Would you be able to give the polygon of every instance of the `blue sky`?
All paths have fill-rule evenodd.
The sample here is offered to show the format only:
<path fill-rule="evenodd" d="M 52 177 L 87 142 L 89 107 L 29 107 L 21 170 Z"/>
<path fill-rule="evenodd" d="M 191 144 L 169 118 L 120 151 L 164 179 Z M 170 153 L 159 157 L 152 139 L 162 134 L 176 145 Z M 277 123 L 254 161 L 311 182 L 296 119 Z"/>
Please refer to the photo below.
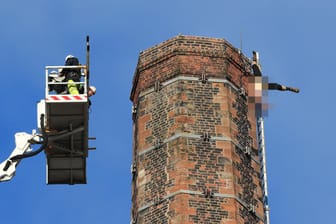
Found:
<path fill-rule="evenodd" d="M 22 131 L 29 132 L 36 127 L 36 102 L 44 97 L 44 65 L 63 65 L 66 54 L 75 54 L 84 64 L 85 58 L 85 35 L 91 35 L 91 83 L 96 85 L 97 93 L 92 99 L 93 103 L 90 119 L 90 134 L 98 139 L 90 145 L 98 148 L 90 153 L 87 166 L 88 185 L 63 186 L 45 185 L 45 158 L 44 154 L 22 161 L 13 180 L 0 184 L 0 223 L 64 223 L 79 223 L 83 224 L 100 223 L 129 223 L 131 200 L 131 179 L 130 168 L 132 151 L 130 90 L 139 52 L 179 34 L 224 38 L 237 47 L 242 44 L 243 53 L 251 58 L 253 49 L 259 51 L 264 74 L 272 81 L 299 87 L 301 94 L 275 92 L 269 93 L 269 101 L 272 105 L 265 123 L 271 218 L 271 224 L 298 224 L 334 223 L 336 179 L 334 164 L 336 156 L 334 141 L 336 105 L 334 101 L 335 93 L 336 7 L 335 1 L 289 0 L 278 1 L 262 0 L 255 1 L 189 0 L 149 0 L 141 1 L 119 0 L 27 1 L 12 0 L 0 3 L 0 59 L 2 83 L 0 90 L 2 103 L 0 121 L 0 161 L 5 160 L 14 148 L 14 133 Z"/>

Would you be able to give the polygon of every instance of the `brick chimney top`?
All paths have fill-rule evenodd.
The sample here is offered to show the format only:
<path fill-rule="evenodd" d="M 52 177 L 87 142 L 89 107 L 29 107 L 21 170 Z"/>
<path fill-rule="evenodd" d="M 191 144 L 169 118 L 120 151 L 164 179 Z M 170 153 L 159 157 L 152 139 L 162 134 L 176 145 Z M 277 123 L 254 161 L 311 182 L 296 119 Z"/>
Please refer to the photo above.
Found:
<path fill-rule="evenodd" d="M 240 50 L 236 48 L 223 38 L 214 38 L 195 36 L 182 35 L 178 35 L 161 43 L 147 49 L 141 52 L 139 58 L 137 66 L 135 72 L 133 80 L 133 87 L 131 93 L 130 99 L 134 102 L 135 93 L 138 88 L 139 74 L 152 67 L 160 63 L 173 57 L 180 56 L 198 56 L 212 58 L 226 58 L 239 67 L 244 71 L 244 64 L 250 63 L 250 59 L 243 55 Z M 180 68 L 175 68 L 176 71 L 180 70 Z M 148 84 L 153 84 L 149 82 Z"/>

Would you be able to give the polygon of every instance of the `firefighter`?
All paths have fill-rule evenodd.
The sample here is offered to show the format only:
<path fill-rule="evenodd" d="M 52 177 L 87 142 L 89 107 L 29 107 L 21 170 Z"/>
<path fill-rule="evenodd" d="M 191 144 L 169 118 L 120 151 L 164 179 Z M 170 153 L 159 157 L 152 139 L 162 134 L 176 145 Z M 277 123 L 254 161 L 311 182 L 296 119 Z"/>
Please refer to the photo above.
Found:
<path fill-rule="evenodd" d="M 88 96 L 90 97 L 96 94 L 96 87 L 94 86 L 90 86 L 88 92 Z"/>
<path fill-rule="evenodd" d="M 80 82 L 81 74 L 81 69 L 79 68 L 65 68 L 61 70 L 61 76 L 65 76 L 65 80 L 67 83 L 68 93 L 73 95 L 78 94 L 79 94 L 79 90 L 78 85 L 76 82 Z M 72 55 L 68 55 L 65 59 L 65 66 L 75 66 L 80 65 L 79 62 L 78 58 Z"/>
<path fill-rule="evenodd" d="M 90 86 L 88 90 L 88 97 L 90 97 L 96 94 L 96 87 L 94 86 Z M 90 99 L 88 99 L 89 107 L 92 105 L 90 104 L 92 104 Z"/>

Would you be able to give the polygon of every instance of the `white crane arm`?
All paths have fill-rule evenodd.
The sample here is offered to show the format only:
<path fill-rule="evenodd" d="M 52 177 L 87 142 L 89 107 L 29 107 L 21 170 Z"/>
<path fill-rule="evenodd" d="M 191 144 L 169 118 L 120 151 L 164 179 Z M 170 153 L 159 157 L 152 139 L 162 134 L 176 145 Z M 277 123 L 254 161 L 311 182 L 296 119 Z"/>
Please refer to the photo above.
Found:
<path fill-rule="evenodd" d="M 0 182 L 4 181 L 8 181 L 12 179 L 15 174 L 16 168 L 16 167 L 20 161 L 20 159 L 16 160 L 10 160 L 15 156 L 22 155 L 27 152 L 31 151 L 31 144 L 32 144 L 30 140 L 35 140 L 35 141 L 39 140 L 34 137 L 39 137 L 34 134 L 29 134 L 24 132 L 20 132 L 15 134 L 15 142 L 16 146 L 8 158 L 8 159 L 1 163 L 0 164 Z"/>

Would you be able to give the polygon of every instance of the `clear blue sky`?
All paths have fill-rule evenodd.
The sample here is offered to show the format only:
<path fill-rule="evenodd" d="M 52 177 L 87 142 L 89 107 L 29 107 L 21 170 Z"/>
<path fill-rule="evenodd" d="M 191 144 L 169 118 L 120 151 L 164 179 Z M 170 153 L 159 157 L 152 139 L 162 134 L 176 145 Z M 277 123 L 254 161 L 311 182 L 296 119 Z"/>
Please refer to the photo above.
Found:
<path fill-rule="evenodd" d="M 336 105 L 335 100 L 336 3 L 331 0 L 285 0 L 281 1 L 259 0 L 255 1 L 191 0 L 152 0 L 140 1 L 120 0 L 26 1 L 13 0 L 1 2 L 0 10 L 0 59 L 2 84 L 0 90 L 1 99 L 0 134 L 0 160 L 5 160 L 14 147 L 14 133 L 21 131 L 30 132 L 36 125 L 36 102 L 44 97 L 44 65 L 63 65 L 65 55 L 73 54 L 85 62 L 85 37 L 88 33 L 91 38 L 91 82 L 97 86 L 97 95 L 92 98 L 93 104 L 90 119 L 90 134 L 98 139 L 90 145 L 98 148 L 90 154 L 87 165 L 88 185 L 73 185 L 49 186 L 45 184 L 45 158 L 44 154 L 22 161 L 13 181 L 0 184 L 0 223 L 43 223 L 56 224 L 129 223 L 131 200 L 131 179 L 130 168 L 132 151 L 130 90 L 139 52 L 179 34 L 224 38 L 237 47 L 242 43 L 243 53 L 250 57 L 253 49 L 259 51 L 264 74 L 272 81 L 300 87 L 301 94 L 275 92 L 269 94 L 269 102 L 273 105 L 265 122 L 271 217 L 271 224 L 298 224 L 335 223 L 336 176 L 334 167 L 336 155 L 334 142 Z"/>

